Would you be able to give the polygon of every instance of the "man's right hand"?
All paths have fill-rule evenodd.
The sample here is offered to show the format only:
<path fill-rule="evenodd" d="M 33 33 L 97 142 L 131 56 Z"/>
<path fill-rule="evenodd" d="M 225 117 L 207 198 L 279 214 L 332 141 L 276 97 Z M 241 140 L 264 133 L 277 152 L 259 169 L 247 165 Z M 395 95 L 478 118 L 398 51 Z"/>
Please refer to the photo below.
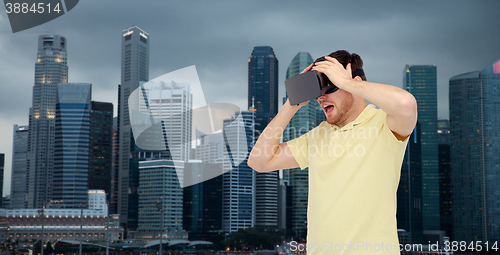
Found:
<path fill-rule="evenodd" d="M 255 170 L 259 172 L 267 172 L 282 169 L 287 169 L 299 167 L 299 166 L 292 154 L 286 143 L 279 143 L 281 135 L 292 117 L 302 106 L 306 105 L 309 101 L 304 102 L 297 105 L 290 105 L 289 98 L 272 121 L 271 121 L 260 135 L 251 152 L 248 159 L 247 164 Z M 314 65 L 312 63 L 302 71 L 301 74 L 310 71 Z"/>

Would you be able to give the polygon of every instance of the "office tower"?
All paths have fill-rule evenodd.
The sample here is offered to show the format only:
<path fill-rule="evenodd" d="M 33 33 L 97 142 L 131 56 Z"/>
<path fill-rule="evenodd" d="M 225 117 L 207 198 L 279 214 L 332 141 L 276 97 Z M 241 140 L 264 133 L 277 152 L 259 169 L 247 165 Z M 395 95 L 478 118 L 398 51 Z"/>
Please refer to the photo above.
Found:
<path fill-rule="evenodd" d="M 222 229 L 222 174 L 210 179 L 210 173 L 218 172 L 222 173 L 222 164 L 206 163 L 196 159 L 185 163 L 184 180 L 191 178 L 190 183 L 197 183 L 183 188 L 183 227 L 189 234 L 190 240 L 207 240 L 212 241 L 223 240 Z"/>
<path fill-rule="evenodd" d="M 113 103 L 91 101 L 90 124 L 90 134 L 88 180 L 88 189 L 93 190 L 104 190 L 107 195 L 106 201 L 110 201 L 111 191 L 112 160 L 113 116 Z"/>
<path fill-rule="evenodd" d="M 285 181 L 287 181 L 292 191 L 291 205 L 292 209 L 292 216 L 290 219 L 286 219 L 287 222 L 291 222 L 292 228 L 300 236 L 305 237 L 307 227 L 305 223 L 307 220 L 308 194 L 308 168 L 302 170 L 298 168 L 283 170 L 283 176 Z M 319 124 L 316 120 L 318 114 L 325 115 L 319 106 L 320 112 L 317 111 L 318 104 L 316 100 L 311 100 L 308 104 L 300 108 L 292 118 L 286 128 L 283 137 L 283 142 L 286 142 L 295 139 L 308 132 Z M 287 70 L 286 79 L 288 79 L 300 74 L 303 70 L 314 61 L 308 52 L 299 52 L 292 60 Z"/>
<path fill-rule="evenodd" d="M 200 144 L 196 146 L 196 155 L 195 157 L 196 159 L 206 163 L 222 163 L 223 157 L 223 152 L 226 147 L 224 143 L 224 140 L 222 132 L 218 132 L 220 133 L 215 133 L 201 136 L 199 139 L 200 140 Z"/>
<path fill-rule="evenodd" d="M 241 228 L 255 227 L 256 198 L 260 193 L 256 193 L 255 176 L 255 171 L 247 165 L 248 156 L 254 144 L 255 122 L 255 111 L 242 111 L 234 118 L 224 120 L 223 136 L 226 143 L 231 145 L 230 149 L 224 151 L 223 173 L 223 215 L 222 222 L 224 232 L 228 233 L 237 231 Z M 277 211 L 274 215 L 270 215 L 270 219 L 276 221 Z M 241 126 L 244 126 L 245 132 L 242 132 Z M 241 162 L 238 166 L 233 162 Z M 275 202 L 274 206 L 278 205 Z"/>
<path fill-rule="evenodd" d="M 450 154 L 450 137 L 449 120 L 438 120 L 438 127 L 437 131 L 438 135 L 439 169 L 440 191 L 440 203 L 441 229 L 445 231 L 446 236 L 450 237 L 450 240 L 454 240 L 452 234 L 452 194 L 451 177 Z"/>
<path fill-rule="evenodd" d="M 52 191 L 53 185 L 52 181 L 54 162 L 55 118 L 56 92 L 56 85 L 59 83 L 67 83 L 68 79 L 67 52 L 67 42 L 64 37 L 57 35 L 43 35 L 38 37 L 38 46 L 37 61 L 35 64 L 35 80 L 33 88 L 32 103 L 29 116 L 29 136 L 28 149 L 29 153 L 27 178 L 28 182 L 28 208 L 41 208 L 49 202 L 52 198 Z"/>
<path fill-rule="evenodd" d="M 131 227 L 128 223 L 129 219 L 129 210 L 136 212 L 138 205 L 138 198 L 137 189 L 139 180 L 138 165 L 134 163 L 132 168 L 130 167 L 131 151 L 136 148 L 131 143 L 134 139 L 131 130 L 128 105 L 128 99 L 130 94 L 139 87 L 139 81 L 149 81 L 149 34 L 138 27 L 134 26 L 122 31 L 121 68 L 121 78 L 119 98 L 120 105 L 118 114 L 119 118 L 119 167 L 118 190 L 118 197 L 117 210 L 120 215 L 120 223 L 127 226 L 126 231 L 128 227 Z M 137 214 L 131 216 L 132 228 L 137 227 Z"/>
<path fill-rule="evenodd" d="M 257 138 L 267 125 L 274 117 L 278 111 L 278 61 L 272 48 L 268 46 L 258 46 L 254 48 L 248 62 L 248 108 L 255 108 L 255 134 Z M 255 226 L 274 229 L 277 228 L 277 193 L 279 178 L 278 171 L 266 173 L 256 173 L 256 193 L 255 214 Z"/>
<path fill-rule="evenodd" d="M 0 198 L 3 198 L 3 188 L 4 174 L 4 170 L 5 154 L 1 153 L 0 154 Z M 0 208 L 2 208 L 2 201 L 0 201 Z"/>
<path fill-rule="evenodd" d="M 166 138 L 167 146 L 167 152 L 164 151 L 162 157 L 168 157 L 174 160 L 188 161 L 191 149 L 192 104 L 192 97 L 190 85 L 186 83 L 173 81 L 166 83 L 162 81 L 156 82 L 151 81 L 142 85 L 139 97 L 138 107 L 139 111 L 145 115 L 153 118 L 157 120 L 162 120 L 162 133 L 158 138 Z M 140 146 L 145 142 L 142 139 Z"/>
<path fill-rule="evenodd" d="M 11 208 L 16 209 L 20 209 L 27 208 L 27 201 L 26 199 L 28 187 L 27 186 L 27 175 L 28 145 L 29 125 L 22 126 L 14 125 L 13 139 L 12 162 L 11 189 Z"/>
<path fill-rule="evenodd" d="M 12 209 L 12 206 L 11 201 L 12 203 L 11 196 L 9 195 L 4 196 L 6 197 L 2 197 L 2 200 L 0 208 L 11 209 Z M 0 235 L 1 237 L 1 233 Z"/>
<path fill-rule="evenodd" d="M 53 182 L 53 200 L 63 202 L 61 208 L 78 208 L 83 206 L 87 207 L 89 153 L 89 139 L 92 85 L 87 83 L 68 83 L 64 84 L 57 84 L 56 95 L 55 130 L 55 138 Z"/>
<path fill-rule="evenodd" d="M 104 190 L 97 190 L 89 189 L 88 192 L 88 209 L 95 210 L 103 212 L 104 215 L 108 215 L 108 210 L 109 210 L 107 202 L 107 195 Z"/>
<path fill-rule="evenodd" d="M 171 81 L 167 82 L 159 81 L 151 81 L 139 84 L 141 89 L 131 94 L 131 98 L 128 107 L 141 114 L 141 119 L 154 120 L 157 124 L 144 130 L 138 128 L 143 122 L 135 123 L 136 119 L 132 122 L 135 139 L 132 143 L 134 150 L 130 152 L 132 158 L 130 160 L 130 169 L 138 169 L 139 162 L 148 159 L 170 159 L 178 161 L 188 161 L 191 148 L 192 95 L 190 91 L 190 85 L 186 83 Z M 128 229 L 131 231 L 138 227 L 138 206 L 131 206 L 138 203 L 139 196 L 137 192 L 140 183 L 139 176 L 137 171 L 129 171 L 129 188 L 132 194 L 129 194 Z M 131 237 L 132 232 L 129 232 Z"/>
<path fill-rule="evenodd" d="M 180 185 L 183 180 L 183 174 L 184 162 L 160 159 L 160 160 L 143 161 L 139 162 L 140 179 L 139 184 L 138 223 L 138 228 L 134 238 L 143 240 L 159 239 L 162 232 L 164 240 L 187 239 L 187 232 L 182 229 L 183 211 L 183 191 Z"/>
<path fill-rule="evenodd" d="M 292 220 L 292 214 L 293 210 L 292 206 L 293 190 L 288 181 L 282 179 L 279 186 L 278 191 L 278 229 L 288 229 L 292 230 L 293 228 L 291 218 Z"/>
<path fill-rule="evenodd" d="M 403 74 L 403 88 L 409 92 L 416 98 L 418 107 L 418 114 L 421 130 L 421 153 L 422 187 L 423 230 L 440 230 L 440 225 L 439 184 L 438 150 L 436 126 L 437 128 L 437 87 L 436 74 L 437 76 L 436 66 L 432 65 L 406 65 Z"/>
<path fill-rule="evenodd" d="M 114 214 L 118 214 L 118 210 L 119 182 L 119 154 L 120 150 L 119 141 L 120 143 L 119 136 L 120 132 L 119 130 L 120 118 L 120 114 L 113 118 L 113 147 L 112 168 L 113 168 L 111 180 L 110 209 L 110 213 Z M 117 112 L 120 113 L 121 104 L 120 99 L 121 85 L 118 85 L 118 93 L 117 108 Z"/>
<path fill-rule="evenodd" d="M 253 52 L 248 60 L 248 108 L 252 107 L 256 109 L 255 130 L 258 136 L 262 132 L 267 125 L 274 117 L 278 111 L 278 61 L 271 46 L 258 46 L 253 48 Z"/>
<path fill-rule="evenodd" d="M 500 175 L 500 166 L 498 154 L 500 150 L 500 98 L 500 60 L 497 61 L 480 71 L 461 74 L 453 77 L 449 80 L 450 116 L 450 148 L 451 178 L 453 197 L 453 240 L 493 242 L 500 240 L 500 195 L 499 191 Z"/>
<path fill-rule="evenodd" d="M 407 237 L 406 242 L 413 244 L 420 244 L 424 242 L 423 233 L 423 219 L 422 196 L 422 179 L 421 150 L 422 144 L 421 140 L 422 134 L 421 126 L 420 122 L 417 122 L 416 126 L 409 139 L 403 160 L 399 184 L 397 192 L 397 225 L 398 229 L 404 230 Z"/>

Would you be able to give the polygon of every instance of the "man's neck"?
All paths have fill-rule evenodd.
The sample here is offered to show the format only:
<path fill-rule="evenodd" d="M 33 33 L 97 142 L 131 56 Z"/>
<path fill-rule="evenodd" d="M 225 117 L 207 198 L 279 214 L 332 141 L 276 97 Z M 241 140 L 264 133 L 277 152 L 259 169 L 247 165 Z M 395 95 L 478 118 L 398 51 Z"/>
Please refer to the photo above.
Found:
<path fill-rule="evenodd" d="M 341 123 L 338 123 L 337 125 L 340 129 L 349 123 L 354 121 L 363 111 L 367 106 L 367 105 L 366 101 L 362 101 L 364 102 L 355 103 L 349 110 L 347 114 L 348 117 Z"/>

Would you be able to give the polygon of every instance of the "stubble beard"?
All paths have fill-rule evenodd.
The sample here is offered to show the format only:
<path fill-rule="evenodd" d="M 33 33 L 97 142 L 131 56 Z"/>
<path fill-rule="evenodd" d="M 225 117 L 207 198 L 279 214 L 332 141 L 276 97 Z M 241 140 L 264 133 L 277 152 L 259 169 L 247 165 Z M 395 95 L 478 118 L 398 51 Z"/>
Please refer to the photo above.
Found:
<path fill-rule="evenodd" d="M 339 124 L 343 124 L 342 126 L 348 123 L 345 123 L 349 115 L 350 114 L 348 114 L 351 109 L 354 102 L 354 98 L 353 98 L 352 94 L 347 94 L 341 102 L 340 104 L 336 105 L 334 105 L 334 115 L 327 115 L 324 111 L 326 118 L 327 122 L 330 124 L 339 126 Z"/>

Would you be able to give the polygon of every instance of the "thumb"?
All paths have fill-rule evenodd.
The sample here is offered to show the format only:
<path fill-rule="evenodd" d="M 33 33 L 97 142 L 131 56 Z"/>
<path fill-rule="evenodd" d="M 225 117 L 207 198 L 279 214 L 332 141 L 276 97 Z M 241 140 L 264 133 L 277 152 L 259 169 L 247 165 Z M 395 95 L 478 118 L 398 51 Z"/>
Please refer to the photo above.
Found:
<path fill-rule="evenodd" d="M 346 71 L 350 74 L 351 74 L 352 77 L 351 63 L 348 63 L 346 67 Z"/>

